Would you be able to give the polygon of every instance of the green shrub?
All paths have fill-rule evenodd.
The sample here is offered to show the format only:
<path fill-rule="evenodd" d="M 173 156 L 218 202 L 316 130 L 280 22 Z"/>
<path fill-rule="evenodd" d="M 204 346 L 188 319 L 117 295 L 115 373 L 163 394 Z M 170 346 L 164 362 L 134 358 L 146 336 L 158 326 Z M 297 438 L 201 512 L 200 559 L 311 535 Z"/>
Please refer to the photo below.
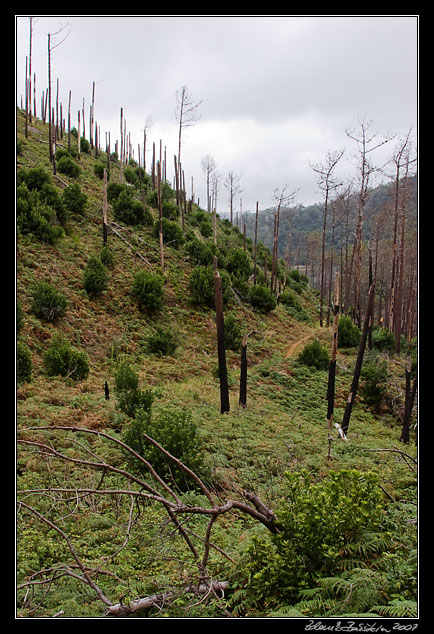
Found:
<path fill-rule="evenodd" d="M 138 304 L 139 310 L 144 310 L 146 309 L 152 311 L 160 310 L 162 308 L 164 299 L 164 292 L 163 279 L 157 274 L 155 274 L 142 270 L 135 275 L 133 283 L 132 293 Z"/>
<path fill-rule="evenodd" d="M 119 194 L 123 191 L 128 191 L 128 187 L 127 185 L 116 182 L 110 182 L 107 186 L 107 200 L 111 203 L 118 198 Z"/>
<path fill-rule="evenodd" d="M 16 181 L 18 186 L 23 183 L 27 186 L 28 190 L 32 191 L 35 190 L 41 190 L 44 184 L 50 183 L 50 174 L 43 168 L 21 168 L 17 173 Z"/>
<path fill-rule="evenodd" d="M 25 184 L 21 184 L 17 189 L 17 199 L 16 203 L 17 217 L 17 233 L 22 235 L 31 234 L 37 239 L 48 244 L 54 245 L 64 234 L 62 227 L 58 224 L 55 211 L 41 202 L 37 192 L 30 192 Z"/>
<path fill-rule="evenodd" d="M 112 250 L 106 245 L 102 247 L 100 254 L 100 259 L 104 266 L 108 267 L 112 267 L 114 264 L 114 256 Z"/>
<path fill-rule="evenodd" d="M 145 213 L 143 204 L 133 196 L 133 194 L 130 190 L 122 189 L 118 192 L 118 196 L 113 198 L 112 203 L 115 219 L 129 225 L 137 225 L 143 223 L 145 217 Z"/>
<path fill-rule="evenodd" d="M 329 354 L 326 348 L 322 346 L 318 339 L 315 340 L 307 344 L 298 356 L 297 360 L 304 365 L 311 367 L 314 367 L 318 370 L 323 370 L 328 369 L 330 361 Z"/>
<path fill-rule="evenodd" d="M 167 457 L 143 436 L 144 433 L 152 438 L 195 473 L 199 473 L 203 469 L 202 446 L 198 433 L 198 428 L 192 419 L 191 415 L 186 409 L 178 410 L 164 410 L 153 416 L 149 411 L 138 409 L 134 420 L 130 421 L 123 434 L 123 441 L 149 462 L 160 476 L 170 484 L 175 484 L 180 490 L 184 491 L 194 486 L 194 481 L 176 464 Z M 148 472 L 145 466 L 137 459 L 130 455 L 128 459 L 132 467 L 144 475 Z"/>
<path fill-rule="evenodd" d="M 287 290 L 285 290 L 280 296 L 280 303 L 286 306 L 294 308 L 298 311 L 302 311 L 302 307 L 299 301 L 296 297 L 291 291 Z"/>
<path fill-rule="evenodd" d="M 52 208 L 56 212 L 56 217 L 60 223 L 65 224 L 68 218 L 68 211 L 64 203 L 64 200 L 58 189 L 54 186 L 46 182 L 42 187 L 39 192 L 39 199 L 42 203 L 48 207 Z"/>
<path fill-rule="evenodd" d="M 277 303 L 276 298 L 272 292 L 265 286 L 257 284 L 251 287 L 250 292 L 250 302 L 252 306 L 261 312 L 267 313 L 276 308 Z"/>
<path fill-rule="evenodd" d="M 215 307 L 214 271 L 212 266 L 196 266 L 189 278 L 190 296 L 190 300 L 194 305 L 211 308 Z M 232 292 L 230 286 L 230 279 L 228 274 L 224 271 L 220 272 L 222 287 L 223 303 L 228 304 L 232 296 Z"/>
<path fill-rule="evenodd" d="M 98 164 L 95 164 L 93 169 L 95 174 L 98 178 L 103 179 L 104 177 L 104 170 L 106 167 L 105 165 L 101 163 L 96 163 Z M 107 172 L 107 179 L 109 179 L 109 172 Z"/>
<path fill-rule="evenodd" d="M 76 177 L 80 175 L 81 170 L 80 166 L 76 163 L 72 157 L 68 156 L 63 156 L 57 163 L 57 167 L 58 171 L 62 173 L 72 177 Z"/>
<path fill-rule="evenodd" d="M 361 388 L 361 392 L 363 397 L 363 401 L 376 409 L 380 408 L 387 390 L 388 371 L 386 362 L 377 360 L 372 360 L 363 365 L 361 372 L 361 377 L 362 381 Z"/>
<path fill-rule="evenodd" d="M 236 248 L 231 250 L 227 258 L 226 264 L 226 268 L 234 277 L 242 279 L 247 280 L 251 272 L 251 267 L 250 260 L 248 256 L 242 248 Z"/>
<path fill-rule="evenodd" d="M 63 202 L 66 207 L 71 214 L 84 215 L 85 210 L 87 205 L 87 195 L 83 192 L 81 190 L 80 186 L 76 183 L 66 186 L 62 193 Z"/>
<path fill-rule="evenodd" d="M 162 213 L 163 217 L 172 220 L 176 220 L 178 217 L 180 212 L 179 208 L 173 200 L 166 200 L 162 202 Z"/>
<path fill-rule="evenodd" d="M 139 389 L 139 381 L 138 374 L 125 361 L 118 366 L 115 376 L 115 390 L 118 401 L 118 405 L 122 412 L 133 419 L 136 413 L 139 408 L 145 411 L 150 412 L 154 397 L 151 390 L 143 391 Z"/>
<path fill-rule="evenodd" d="M 106 266 L 102 263 L 101 259 L 95 256 L 91 256 L 89 259 L 84 271 L 83 278 L 83 285 L 85 289 L 89 294 L 94 295 L 101 293 L 106 288 L 108 280 L 108 274 Z"/>
<path fill-rule="evenodd" d="M 169 243 L 174 248 L 179 248 L 185 241 L 182 229 L 178 222 L 169 220 L 166 218 L 162 218 L 163 241 L 164 245 Z M 159 220 L 155 220 L 153 228 L 153 237 L 159 237 L 160 224 Z"/>
<path fill-rule="evenodd" d="M 374 327 L 372 330 L 372 344 L 374 348 L 380 351 L 388 351 L 389 353 L 393 353 L 395 348 L 395 337 L 394 333 L 390 331 L 386 328 Z"/>
<path fill-rule="evenodd" d="M 225 347 L 235 352 L 239 352 L 242 340 L 242 336 L 240 324 L 236 319 L 234 315 L 230 314 L 224 317 L 224 325 Z"/>
<path fill-rule="evenodd" d="M 137 186 L 139 182 L 138 177 L 135 170 L 131 167 L 126 166 L 123 170 L 123 174 L 126 181 L 131 184 Z"/>
<path fill-rule="evenodd" d="M 29 347 L 19 340 L 16 347 L 16 370 L 17 384 L 19 385 L 31 381 L 32 369 L 31 353 Z"/>
<path fill-rule="evenodd" d="M 200 265 L 207 266 L 212 264 L 215 252 L 215 248 L 210 243 L 199 240 L 194 236 L 187 244 L 186 249 L 189 254 L 195 262 Z"/>
<path fill-rule="evenodd" d="M 148 337 L 147 343 L 148 351 L 155 354 L 166 355 L 173 355 L 178 345 L 176 336 L 173 334 L 172 330 L 164 328 L 161 326 L 157 325 L 155 332 Z"/>
<path fill-rule="evenodd" d="M 45 352 L 43 358 L 46 371 L 49 376 L 59 375 L 63 377 L 67 377 L 77 381 L 85 379 L 88 375 L 89 371 L 89 364 L 87 356 L 85 352 L 73 348 L 67 340 L 60 334 L 54 335 L 49 348 Z"/>
<path fill-rule="evenodd" d="M 342 348 L 349 347 L 353 347 L 358 346 L 361 336 L 361 332 L 359 328 L 355 325 L 349 316 L 344 315 L 339 318 L 338 325 L 338 347 Z"/>
<path fill-rule="evenodd" d="M 316 585 L 317 580 L 336 574 L 348 567 L 363 566 L 366 558 L 382 551 L 391 543 L 391 535 L 384 530 L 384 510 L 381 493 L 376 475 L 368 472 L 363 474 L 354 470 L 342 470 L 338 472 L 331 471 L 325 479 L 316 483 L 307 471 L 285 474 L 285 498 L 276 514 L 280 529 L 278 533 L 265 536 L 254 536 L 239 566 L 238 586 L 247 589 L 243 597 L 250 595 L 259 610 L 294 604 L 300 597 L 301 592 Z"/>
<path fill-rule="evenodd" d="M 90 144 L 88 140 L 84 137 L 81 137 L 80 140 L 80 152 L 90 154 Z"/>
<path fill-rule="evenodd" d="M 64 316 L 67 304 L 67 300 L 65 296 L 48 283 L 44 282 L 39 282 L 34 289 L 32 296 L 32 312 L 38 317 L 48 322 L 54 322 L 59 318 Z"/>

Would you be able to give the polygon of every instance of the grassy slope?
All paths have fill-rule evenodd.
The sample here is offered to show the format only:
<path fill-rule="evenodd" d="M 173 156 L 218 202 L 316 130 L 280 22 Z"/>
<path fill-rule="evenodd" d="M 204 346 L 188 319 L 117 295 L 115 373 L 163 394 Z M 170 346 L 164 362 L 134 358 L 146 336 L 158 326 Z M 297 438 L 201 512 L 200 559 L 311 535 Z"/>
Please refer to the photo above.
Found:
<path fill-rule="evenodd" d="M 222 482 L 249 483 L 271 499 L 276 478 L 286 469 L 307 467 L 324 476 L 330 469 L 345 467 L 377 471 L 390 495 L 409 498 L 408 485 L 414 485 L 414 476 L 397 454 L 362 451 L 366 449 L 388 449 L 399 446 L 400 426 L 388 411 L 376 416 L 360 402 L 355 407 L 350 425 L 349 441 L 345 443 L 334 437 L 331 460 L 327 459 L 326 393 L 327 372 L 318 372 L 299 366 L 289 350 L 294 343 L 310 334 L 318 336 L 328 347 L 332 333 L 326 328 L 319 330 L 316 318 L 307 323 L 292 319 L 282 305 L 266 317 L 245 305 L 232 308 L 246 331 L 254 329 L 261 333 L 249 339 L 248 351 L 249 363 L 247 409 L 238 408 L 239 355 L 228 351 L 231 409 L 229 415 L 219 415 L 219 384 L 212 372 L 217 362 L 214 312 L 193 308 L 188 301 L 188 278 L 193 267 L 184 252 L 166 247 L 165 306 L 159 315 L 151 316 L 139 312 L 130 294 L 134 274 L 144 265 L 126 244 L 110 233 L 109 244 L 115 255 L 115 264 L 110 273 L 109 288 L 96 299 L 90 299 L 82 289 L 82 275 L 88 257 L 99 252 L 102 241 L 101 213 L 102 203 L 102 182 L 93 173 L 94 156 L 82 155 L 82 173 L 76 180 L 60 175 L 66 182 L 77 181 L 90 198 L 86 218 L 70 221 L 67 235 L 53 248 L 26 237 L 19 239 L 17 246 L 17 295 L 24 309 L 24 326 L 19 336 L 32 350 L 33 377 L 31 382 L 20 387 L 17 393 L 17 425 L 71 424 L 103 430 L 112 427 L 118 416 L 113 392 L 109 401 L 104 399 L 104 380 L 113 388 L 116 359 L 125 357 L 139 372 L 140 386 L 159 388 L 155 407 L 178 406 L 190 409 L 206 445 L 207 460 Z M 79 383 L 45 376 L 41 357 L 56 330 L 64 332 L 73 344 L 87 351 L 90 362 L 89 378 Z M 37 280 L 47 280 L 65 293 L 68 299 L 67 314 L 54 326 L 43 322 L 30 313 L 32 287 Z M 50 170 L 47 143 L 48 127 L 37 121 L 32 124 L 28 140 L 24 139 L 24 119 L 19 112 L 17 138 L 24 143 L 18 166 L 43 166 Z M 173 357 L 158 357 L 145 353 L 143 343 L 157 323 L 164 323 L 178 332 L 179 344 Z M 351 379 L 354 357 L 339 353 L 336 389 L 336 421 L 341 420 Z M 128 235 L 144 238 L 146 245 L 137 241 L 138 248 L 157 271 L 159 264 L 158 245 L 147 228 L 129 230 Z M 404 389 L 403 359 L 393 359 L 388 361 L 399 390 Z M 302 299 L 304 307 L 315 316 L 316 298 L 309 290 Z M 36 460 L 26 462 L 28 475 L 39 470 Z M 414 442 L 406 451 L 416 456 Z M 119 179 L 116 167 L 111 178 Z M 232 231 L 230 240 L 239 239 Z M 220 227 L 219 237 L 226 238 Z M 53 178 L 53 185 L 63 186 Z M 113 214 L 109 206 L 109 222 Z"/>

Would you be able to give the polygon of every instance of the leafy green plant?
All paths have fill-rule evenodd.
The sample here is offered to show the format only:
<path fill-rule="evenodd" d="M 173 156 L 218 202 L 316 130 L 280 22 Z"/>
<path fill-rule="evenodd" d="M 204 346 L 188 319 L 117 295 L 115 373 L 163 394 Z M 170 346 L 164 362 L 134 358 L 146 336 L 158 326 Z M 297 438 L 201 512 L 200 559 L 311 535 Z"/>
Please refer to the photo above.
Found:
<path fill-rule="evenodd" d="M 57 163 L 57 167 L 58 171 L 62 173 L 72 177 L 76 177 L 80 175 L 81 171 L 81 167 L 76 163 L 72 157 L 68 156 L 62 156 Z"/>
<path fill-rule="evenodd" d="M 361 391 L 365 403 L 377 409 L 380 408 L 387 390 L 388 371 L 386 362 L 375 359 L 364 364 L 361 371 L 361 378 L 362 380 Z"/>
<path fill-rule="evenodd" d="M 16 347 L 16 371 L 17 383 L 20 384 L 28 382 L 31 380 L 32 372 L 32 366 L 31 353 L 29 347 L 19 340 Z"/>
<path fill-rule="evenodd" d="M 69 185 L 63 190 L 62 197 L 66 208 L 73 214 L 80 215 L 80 216 L 84 215 L 85 210 L 87 206 L 87 195 L 82 191 L 80 187 L 77 183 L 72 183 L 74 184 Z"/>
<path fill-rule="evenodd" d="M 329 354 L 326 348 L 322 346 L 318 339 L 315 340 L 307 344 L 304 348 L 302 352 L 298 355 L 297 360 L 304 365 L 316 368 L 318 370 L 324 370 L 328 369 L 330 361 Z"/>
<path fill-rule="evenodd" d="M 16 181 L 18 186 L 24 182 L 29 191 L 36 190 L 41 190 L 44 184 L 50 183 L 50 174 L 43 168 L 21 168 L 17 173 L 17 177 Z"/>
<path fill-rule="evenodd" d="M 251 266 L 249 257 L 242 248 L 236 248 L 231 250 L 228 256 L 226 263 L 226 269 L 232 274 L 236 277 L 246 280 L 249 276 L 251 272 Z"/>
<path fill-rule="evenodd" d="M 163 243 L 166 244 L 170 243 L 170 247 L 179 248 L 185 241 L 184 235 L 181 227 L 177 221 L 167 219 L 167 218 L 162 217 Z M 153 236 L 158 238 L 160 229 L 160 220 L 155 220 L 153 228 Z"/>
<path fill-rule="evenodd" d="M 265 286 L 257 284 L 251 287 L 250 292 L 250 302 L 252 306 L 261 312 L 267 313 L 276 308 L 277 303 L 276 298 L 272 292 Z"/>
<path fill-rule="evenodd" d="M 280 303 L 286 306 L 294 308 L 298 311 L 302 311 L 302 307 L 299 301 L 292 291 L 286 290 L 280 295 Z"/>
<path fill-rule="evenodd" d="M 357 346 L 360 342 L 361 332 L 359 328 L 355 325 L 349 316 L 344 315 L 339 318 L 338 325 L 338 347 L 342 348 L 353 347 Z"/>
<path fill-rule="evenodd" d="M 142 270 L 135 275 L 133 282 L 132 294 L 138 304 L 139 310 L 145 310 L 156 311 L 162 309 L 164 298 L 164 292 L 163 279 L 157 274 L 155 274 Z"/>
<path fill-rule="evenodd" d="M 51 207 L 46 205 L 41 199 L 39 194 L 39 190 L 35 189 L 30 190 L 24 181 L 17 188 L 16 210 L 17 212 L 17 230 L 19 235 L 32 234 L 36 239 L 49 244 L 54 245 L 61 236 L 65 235 L 62 227 L 58 224 L 55 210 Z"/>
<path fill-rule="evenodd" d="M 241 344 L 242 337 L 241 328 L 239 323 L 236 318 L 232 313 L 224 317 L 224 325 L 225 345 L 226 349 L 229 349 L 235 352 L 239 352 Z"/>
<path fill-rule="evenodd" d="M 123 441 L 151 464 L 158 474 L 170 484 L 175 483 L 180 490 L 184 491 L 193 486 L 194 482 L 182 468 L 168 458 L 156 447 L 144 437 L 144 433 L 152 438 L 195 473 L 200 473 L 203 468 L 202 445 L 198 433 L 198 427 L 192 419 L 190 412 L 184 408 L 180 410 L 165 409 L 153 416 L 150 411 L 138 408 L 135 417 L 124 430 Z M 130 465 L 144 475 L 148 470 L 137 458 L 129 457 Z"/>
<path fill-rule="evenodd" d="M 122 361 L 117 368 L 115 376 L 115 391 L 117 396 L 119 409 L 129 417 L 134 418 L 137 410 L 139 409 L 150 412 L 154 397 L 151 390 L 139 390 L 139 379 L 138 375 L 128 363 Z"/>
<path fill-rule="evenodd" d="M 280 605 L 293 605 L 303 596 L 302 591 L 310 589 L 316 580 L 336 575 L 343 571 L 347 563 L 353 568 L 357 561 L 366 561 L 377 553 L 383 551 L 391 541 L 391 535 L 383 530 L 384 510 L 381 490 L 375 474 L 343 469 L 338 472 L 331 471 L 322 481 L 315 482 L 312 475 L 305 470 L 285 474 L 285 493 L 284 500 L 277 512 L 278 533 L 265 536 L 254 535 L 238 568 L 236 586 L 248 588 L 248 592 L 244 599 L 244 608 L 248 604 L 247 599 L 252 598 L 258 607 L 276 608 Z"/>
<path fill-rule="evenodd" d="M 377 326 L 372 329 L 372 347 L 380 351 L 387 351 L 390 353 L 394 353 L 395 343 L 395 334 L 386 328 L 381 328 Z"/>
<path fill-rule="evenodd" d="M 155 332 L 148 337 L 147 344 L 148 351 L 154 354 L 167 355 L 173 355 L 178 345 L 177 339 L 172 330 L 159 325 L 157 325 Z"/>
<path fill-rule="evenodd" d="M 64 294 L 57 290 L 51 285 L 45 282 L 39 282 L 34 289 L 32 296 L 32 305 L 31 310 L 36 316 L 48 322 L 54 322 L 65 315 L 67 300 Z"/>
<path fill-rule="evenodd" d="M 214 271 L 212 266 L 196 266 L 189 278 L 190 298 L 191 302 L 195 305 L 211 308 L 215 307 Z M 232 295 L 230 288 L 230 279 L 228 274 L 224 270 L 220 273 L 222 288 L 223 300 L 224 304 L 228 304 Z"/>
<path fill-rule="evenodd" d="M 59 375 L 63 377 L 67 377 L 77 381 L 85 379 L 88 375 L 89 371 L 89 364 L 87 356 L 85 352 L 72 347 L 68 340 L 62 335 L 58 333 L 53 336 L 49 347 L 45 352 L 43 358 L 46 371 L 49 376 Z"/>
<path fill-rule="evenodd" d="M 92 295 L 96 295 L 102 292 L 106 288 L 108 280 L 108 274 L 106 266 L 102 263 L 101 259 L 96 256 L 91 256 L 88 261 L 83 274 L 83 286 L 88 293 Z"/>
<path fill-rule="evenodd" d="M 120 189 L 118 195 L 112 199 L 112 203 L 115 219 L 129 225 L 137 225 L 143 223 L 145 219 L 145 210 L 143 205 L 139 200 L 135 198 L 130 190 L 126 189 Z"/>

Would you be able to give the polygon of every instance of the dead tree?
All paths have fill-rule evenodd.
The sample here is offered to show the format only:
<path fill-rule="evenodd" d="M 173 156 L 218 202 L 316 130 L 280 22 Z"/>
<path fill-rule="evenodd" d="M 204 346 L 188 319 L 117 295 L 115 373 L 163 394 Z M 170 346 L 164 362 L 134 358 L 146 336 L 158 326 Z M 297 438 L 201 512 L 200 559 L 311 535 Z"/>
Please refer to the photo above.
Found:
<path fill-rule="evenodd" d="M 230 224 L 233 225 L 233 207 L 234 197 L 243 191 L 240 185 L 240 177 L 232 171 L 229 171 L 225 180 L 224 181 L 224 187 L 228 190 L 229 194 L 230 216 Z"/>
<path fill-rule="evenodd" d="M 320 326 L 323 326 L 323 310 L 325 275 L 325 242 L 327 219 L 328 206 L 331 193 L 342 184 L 334 178 L 333 173 L 344 152 L 343 150 L 339 152 L 327 153 L 325 165 L 319 164 L 311 166 L 318 177 L 318 186 L 324 193 L 323 229 L 322 236 L 321 259 L 321 272 L 320 295 Z"/>
<path fill-rule="evenodd" d="M 223 298 L 221 278 L 217 266 L 217 262 L 215 257 L 214 262 L 214 280 L 215 302 L 216 317 L 217 337 L 218 360 L 220 391 L 220 413 L 228 413 L 230 409 L 227 371 L 224 329 L 224 319 Z"/>
<path fill-rule="evenodd" d="M 229 585 L 227 580 L 213 580 L 209 571 L 209 560 L 211 549 L 234 564 L 233 557 L 212 542 L 212 530 L 220 517 L 241 513 L 248 516 L 275 535 L 282 530 L 275 513 L 253 491 L 233 489 L 218 495 L 203 482 L 201 478 L 151 437 L 144 434 L 146 442 L 152 444 L 167 460 L 185 473 L 194 483 L 202 495 L 203 503 L 189 502 L 180 497 L 177 489 L 164 480 L 150 463 L 121 440 L 103 431 L 73 426 L 19 428 L 17 442 L 20 452 L 36 452 L 42 461 L 49 463 L 56 461 L 74 466 L 74 477 L 81 468 L 83 485 L 77 488 L 77 480 L 60 484 L 57 479 L 36 490 L 16 490 L 19 522 L 38 522 L 64 543 L 67 556 L 53 567 L 45 567 L 24 580 L 18 589 L 25 593 L 26 606 L 33 601 L 31 589 L 50 588 L 60 579 L 69 576 L 88 588 L 102 604 L 106 616 L 125 617 L 141 609 L 164 606 L 186 592 L 193 595 L 193 602 L 224 591 Z M 172 542 L 174 532 L 178 534 L 185 545 L 192 571 L 187 582 L 184 577 L 180 587 L 166 588 L 165 591 L 124 603 L 119 597 L 118 583 L 123 580 L 110 569 L 132 538 L 147 530 L 139 507 L 144 505 L 156 504 L 164 510 L 160 535 L 164 538 L 166 525 L 171 529 L 167 539 Z M 125 537 L 122 545 L 114 545 L 112 550 L 96 568 L 91 560 L 92 554 L 82 553 L 58 516 L 69 508 L 76 516 L 82 507 L 87 516 L 99 499 L 107 502 L 116 499 L 116 514 L 121 503 L 126 514 Z M 84 436 L 117 449 L 139 461 L 149 476 L 145 478 L 107 461 L 106 454 L 96 447 L 92 452 L 80 441 Z M 194 534 L 187 525 L 188 519 L 195 516 L 209 518 L 202 535 Z M 75 448 L 74 454 L 63 450 L 65 438 L 58 439 L 59 434 L 68 435 Z M 43 502 L 48 494 L 51 501 L 49 508 Z M 50 434 L 50 441 L 43 440 L 47 430 Z M 101 476 L 89 480 L 89 474 Z"/>
<path fill-rule="evenodd" d="M 256 285 L 257 269 L 257 247 L 258 225 L 258 200 L 256 203 L 255 223 L 255 227 L 254 248 L 254 273 L 253 271 L 254 279 L 254 285 Z"/>
<path fill-rule="evenodd" d="M 182 135 L 184 129 L 193 126 L 199 118 L 197 111 L 202 102 L 202 100 L 195 102 L 192 97 L 192 96 L 185 84 L 176 91 L 176 107 L 175 116 L 178 123 L 178 155 L 177 159 L 179 169 L 181 165 L 181 157 Z M 176 191 L 179 192 L 180 182 L 180 174 L 179 172 L 176 182 Z"/>
<path fill-rule="evenodd" d="M 327 415 L 329 439 L 329 458 L 330 454 L 331 433 L 333 421 L 335 389 L 336 361 L 338 338 L 338 323 L 340 299 L 340 277 L 338 272 L 335 275 L 334 287 L 333 310 L 333 333 L 328 377 L 327 398 L 328 406 L 327 411 Z"/>
<path fill-rule="evenodd" d="M 158 197 L 159 219 L 159 232 L 160 254 L 160 260 L 162 272 L 164 272 L 164 254 L 163 231 L 163 216 L 162 203 L 161 180 L 161 163 L 157 161 L 157 193 Z"/>
<path fill-rule="evenodd" d="M 369 290 L 367 306 L 363 326 L 356 363 L 349 395 L 348 397 L 341 427 L 345 435 L 347 436 L 350 419 L 358 387 L 360 375 L 362 367 L 364 353 L 366 345 L 369 323 L 371 319 L 371 315 L 374 295 L 375 291 L 375 277 Z"/>
<path fill-rule="evenodd" d="M 240 407 L 247 407 L 247 366 L 248 368 L 247 359 L 247 343 L 249 336 L 257 332 L 256 330 L 252 330 L 242 337 L 241 349 L 240 366 L 240 379 L 239 402 Z"/>

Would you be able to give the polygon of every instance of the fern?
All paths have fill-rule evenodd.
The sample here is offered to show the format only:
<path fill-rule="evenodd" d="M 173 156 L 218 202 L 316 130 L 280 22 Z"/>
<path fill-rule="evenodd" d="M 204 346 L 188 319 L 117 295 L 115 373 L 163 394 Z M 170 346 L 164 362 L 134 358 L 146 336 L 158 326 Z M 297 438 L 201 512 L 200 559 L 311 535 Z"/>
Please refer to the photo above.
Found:
<path fill-rule="evenodd" d="M 410 600 L 405 600 L 395 599 L 390 601 L 388 605 L 384 606 L 373 606 L 371 610 L 374 610 L 380 614 L 380 616 L 396 618 L 402 618 L 407 617 L 416 618 L 418 613 L 417 606 L 417 602 Z"/>

